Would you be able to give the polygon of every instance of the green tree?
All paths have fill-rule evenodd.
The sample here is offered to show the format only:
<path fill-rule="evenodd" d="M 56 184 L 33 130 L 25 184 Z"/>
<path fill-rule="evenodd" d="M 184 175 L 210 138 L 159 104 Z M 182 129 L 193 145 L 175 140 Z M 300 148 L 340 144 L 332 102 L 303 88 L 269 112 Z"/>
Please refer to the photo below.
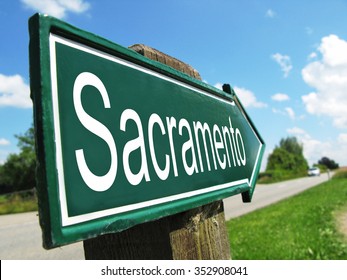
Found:
<path fill-rule="evenodd" d="M 280 142 L 280 148 L 282 148 L 288 152 L 289 153 L 294 155 L 303 156 L 303 146 L 298 142 L 296 137 L 286 137 L 288 138 L 281 139 Z"/>
<path fill-rule="evenodd" d="M 327 167 L 325 168 L 331 169 L 331 170 L 339 168 L 339 164 L 337 164 L 334 160 L 330 159 L 327 157 L 322 157 L 318 162 L 319 165 L 323 165 Z"/>
<path fill-rule="evenodd" d="M 0 167 L 0 185 L 8 186 L 14 191 L 18 191 L 22 190 L 31 189 L 35 187 L 35 174 L 36 162 L 34 132 L 34 128 L 32 127 L 23 135 L 15 135 L 18 140 L 18 146 L 20 149 L 20 154 L 10 154 L 7 159 L 5 163 Z"/>
<path fill-rule="evenodd" d="M 290 173 L 300 175 L 298 174 L 302 174 L 307 171 L 308 166 L 307 161 L 303 154 L 303 146 L 298 142 L 296 137 L 288 137 L 280 140 L 280 145 L 274 149 L 274 151 L 269 155 L 268 160 L 266 171 L 277 171 L 281 170 L 285 173 Z"/>
<path fill-rule="evenodd" d="M 276 147 L 272 153 L 273 154 L 270 154 L 268 159 L 267 170 L 293 170 L 296 164 L 294 157 L 294 155 L 290 153 L 286 150 L 282 148 L 278 147 Z"/>

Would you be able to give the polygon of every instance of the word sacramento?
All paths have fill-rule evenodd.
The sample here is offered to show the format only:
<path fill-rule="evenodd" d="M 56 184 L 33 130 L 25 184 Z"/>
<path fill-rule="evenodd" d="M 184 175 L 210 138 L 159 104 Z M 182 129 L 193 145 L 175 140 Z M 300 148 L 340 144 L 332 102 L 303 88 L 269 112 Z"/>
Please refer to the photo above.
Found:
<path fill-rule="evenodd" d="M 245 166 L 247 158 L 243 139 L 240 131 L 237 127 L 233 127 L 231 118 L 229 116 L 225 126 L 211 125 L 197 121 L 190 123 L 184 118 L 178 120 L 171 116 L 163 119 L 156 113 L 151 114 L 148 120 L 148 130 L 145 139 L 141 117 L 134 109 L 125 109 L 122 113 L 120 119 L 120 130 L 126 133 L 127 123 L 131 122 L 135 123 L 138 133 L 138 137 L 127 142 L 123 147 L 122 160 L 125 175 L 130 184 L 136 186 L 143 180 L 147 182 L 151 180 L 148 167 L 150 161 L 153 165 L 157 177 L 164 181 L 169 177 L 171 171 L 175 177 L 179 176 L 176 155 L 181 155 L 185 173 L 190 176 L 195 173 L 206 172 L 205 165 L 208 171 L 235 167 Z M 111 157 L 109 171 L 103 176 L 96 175 L 88 168 L 83 149 L 74 150 L 79 171 L 84 181 L 89 188 L 95 191 L 105 191 L 112 186 L 116 178 L 118 167 L 118 155 L 116 147 L 116 142 L 108 128 L 99 121 L 92 117 L 84 110 L 81 97 L 83 88 L 87 86 L 93 86 L 98 90 L 103 100 L 105 110 L 111 107 L 109 96 L 103 83 L 95 74 L 84 72 L 78 75 L 74 83 L 73 98 L 75 111 L 80 122 L 87 130 L 104 140 L 108 146 Z M 155 127 L 159 128 L 163 137 L 166 137 L 170 148 L 165 155 L 165 166 L 159 166 L 156 151 L 155 140 L 153 136 L 153 131 Z M 131 154 L 136 151 L 140 151 L 141 157 L 141 168 L 136 174 L 131 169 Z M 175 145 L 174 138 L 188 135 L 188 140 L 181 146 Z M 149 146 L 149 153 L 145 148 Z"/>

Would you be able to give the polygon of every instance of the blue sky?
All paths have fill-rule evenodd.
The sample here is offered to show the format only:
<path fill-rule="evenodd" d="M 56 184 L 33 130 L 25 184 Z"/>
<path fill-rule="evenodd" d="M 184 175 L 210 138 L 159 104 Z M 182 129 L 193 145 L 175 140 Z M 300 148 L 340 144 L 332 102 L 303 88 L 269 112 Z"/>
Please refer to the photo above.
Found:
<path fill-rule="evenodd" d="M 267 145 L 264 161 L 281 139 L 288 136 L 296 136 L 303 145 L 304 153 L 310 164 L 317 162 L 323 155 L 333 159 L 342 166 L 347 164 L 347 0 L 341 0 L 271 0 L 179 0 L 175 1 L 163 0 L 116 0 L 0 0 L 0 109 L 0 164 L 5 161 L 9 153 L 18 152 L 17 141 L 14 135 L 24 133 L 33 122 L 32 105 L 29 95 L 28 18 L 36 12 L 42 12 L 59 18 L 82 29 L 92 32 L 124 46 L 140 43 L 156 48 L 189 64 L 199 71 L 205 82 L 217 87 L 224 83 L 230 83 L 240 98 Z"/>

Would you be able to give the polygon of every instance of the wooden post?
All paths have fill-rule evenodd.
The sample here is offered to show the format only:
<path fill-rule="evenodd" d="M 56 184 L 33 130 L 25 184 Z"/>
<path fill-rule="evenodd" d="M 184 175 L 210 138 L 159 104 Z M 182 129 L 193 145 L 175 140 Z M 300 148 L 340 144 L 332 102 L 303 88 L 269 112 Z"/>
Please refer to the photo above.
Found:
<path fill-rule="evenodd" d="M 108 234 L 84 241 L 85 258 L 88 259 L 158 259 L 169 260 L 210 259 L 214 260 L 223 259 L 230 259 L 230 246 L 225 224 L 225 219 L 223 205 L 223 201 L 218 201 L 178 214 L 170 216 L 154 221 L 141 224 L 119 233 Z M 158 61 L 187 74 L 197 79 L 201 79 L 199 73 L 190 66 L 159 51 L 144 45 L 138 44 L 130 47 L 130 48 L 150 59 Z"/>

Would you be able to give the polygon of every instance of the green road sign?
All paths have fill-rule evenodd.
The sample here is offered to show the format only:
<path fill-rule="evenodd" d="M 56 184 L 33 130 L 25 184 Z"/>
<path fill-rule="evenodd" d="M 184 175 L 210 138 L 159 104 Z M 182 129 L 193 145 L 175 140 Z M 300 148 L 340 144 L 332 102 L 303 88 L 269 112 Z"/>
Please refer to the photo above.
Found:
<path fill-rule="evenodd" d="M 38 160 L 38 189 L 40 220 L 44 235 L 44 247 L 50 248 L 107 233 L 121 231 L 137 224 L 180 212 L 243 192 L 244 201 L 250 201 L 258 174 L 265 145 L 260 136 L 231 89 L 226 93 L 160 63 L 152 61 L 130 50 L 53 18 L 36 14 L 30 20 L 30 62 L 31 90 L 33 98 Z"/>

